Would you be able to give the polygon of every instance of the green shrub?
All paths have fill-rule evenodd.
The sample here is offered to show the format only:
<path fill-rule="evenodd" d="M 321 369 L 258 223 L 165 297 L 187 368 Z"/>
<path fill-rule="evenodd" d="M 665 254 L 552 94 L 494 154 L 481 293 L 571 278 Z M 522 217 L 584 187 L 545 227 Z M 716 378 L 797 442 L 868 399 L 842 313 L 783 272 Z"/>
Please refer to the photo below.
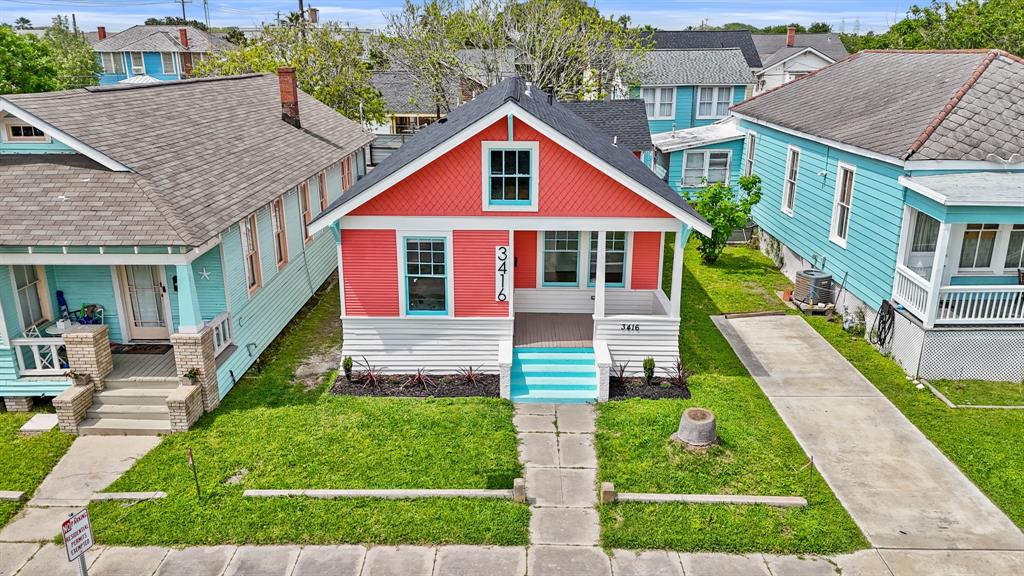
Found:
<path fill-rule="evenodd" d="M 645 381 L 649 385 L 652 381 L 654 376 L 655 368 L 655 361 L 652 357 L 648 357 L 643 360 L 643 363 L 642 363 Z"/>
<path fill-rule="evenodd" d="M 347 356 L 343 358 L 342 366 L 346 379 L 351 381 L 352 377 L 353 363 L 351 356 Z"/>

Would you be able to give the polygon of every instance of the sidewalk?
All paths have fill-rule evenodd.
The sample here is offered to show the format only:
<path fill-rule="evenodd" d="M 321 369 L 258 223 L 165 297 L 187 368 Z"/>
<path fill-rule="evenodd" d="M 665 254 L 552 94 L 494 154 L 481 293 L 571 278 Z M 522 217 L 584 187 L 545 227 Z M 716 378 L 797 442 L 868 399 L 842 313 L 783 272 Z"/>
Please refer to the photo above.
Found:
<path fill-rule="evenodd" d="M 1024 551 L 1024 534 L 883 395 L 799 316 L 765 316 L 731 319 L 713 319 L 806 452 L 810 454 L 828 484 L 874 547 L 894 549 L 975 550 Z M 1016 557 L 1024 563 L 1024 552 L 1017 552 Z"/>

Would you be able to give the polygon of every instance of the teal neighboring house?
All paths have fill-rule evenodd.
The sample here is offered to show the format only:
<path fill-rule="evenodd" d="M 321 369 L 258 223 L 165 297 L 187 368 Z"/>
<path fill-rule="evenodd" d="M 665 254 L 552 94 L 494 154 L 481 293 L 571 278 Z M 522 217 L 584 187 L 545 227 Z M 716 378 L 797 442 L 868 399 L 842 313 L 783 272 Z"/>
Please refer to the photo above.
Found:
<path fill-rule="evenodd" d="M 644 155 L 645 162 L 677 191 L 702 187 L 704 182 L 724 181 L 730 184 L 732 175 L 738 172 L 742 153 L 742 136 L 735 127 L 736 139 L 697 141 L 686 131 L 695 130 L 698 138 L 704 133 L 699 128 L 707 127 L 728 118 L 730 107 L 744 100 L 754 86 L 754 77 L 741 49 L 737 48 L 656 49 L 649 52 L 641 85 L 634 89 L 634 95 L 645 102 L 649 128 L 656 151 Z M 680 134 L 691 144 L 684 146 L 666 143 Z"/>
<path fill-rule="evenodd" d="M 284 69 L 277 75 L 252 75 L 47 93 L 0 96 L 0 392 L 8 409 L 29 409 L 34 398 L 52 396 L 63 430 L 85 434 L 162 433 L 186 429 L 205 411 L 213 410 L 261 353 L 336 268 L 336 242 L 331 233 L 309 234 L 307 224 L 365 172 L 365 148 L 373 138 L 358 125 L 296 89 L 293 70 Z"/>
<path fill-rule="evenodd" d="M 866 312 L 868 332 L 882 337 L 881 345 L 912 375 L 930 378 L 971 378 L 1020 381 L 1024 373 L 1024 191 L 1024 61 L 1005 52 L 983 51 L 866 51 L 746 101 L 732 109 L 746 133 L 746 161 L 763 180 L 764 196 L 752 215 L 762 231 L 762 245 L 790 273 L 814 265 L 831 273 L 837 283 L 845 279 L 843 297 L 837 305 Z M 883 302 L 895 303 L 894 314 L 885 313 Z"/>
<path fill-rule="evenodd" d="M 234 45 L 217 35 L 189 26 L 137 25 L 118 33 L 107 34 L 105 27 L 98 27 L 93 49 L 102 70 L 99 79 L 100 86 L 124 82 L 139 83 L 185 79 L 191 75 L 192 68 L 200 61 L 217 52 L 232 49 Z"/>

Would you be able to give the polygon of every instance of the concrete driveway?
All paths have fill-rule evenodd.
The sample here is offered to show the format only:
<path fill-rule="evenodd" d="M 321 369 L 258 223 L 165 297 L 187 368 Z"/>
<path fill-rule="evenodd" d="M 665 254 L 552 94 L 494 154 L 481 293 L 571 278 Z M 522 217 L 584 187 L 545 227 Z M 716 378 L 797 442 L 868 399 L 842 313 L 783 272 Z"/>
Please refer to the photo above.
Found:
<path fill-rule="evenodd" d="M 951 550 L 1024 550 L 1024 535 L 954 464 L 947 459 L 900 411 L 799 316 L 762 316 L 730 319 L 715 317 L 715 322 L 800 443 L 873 546 L 881 548 Z"/>

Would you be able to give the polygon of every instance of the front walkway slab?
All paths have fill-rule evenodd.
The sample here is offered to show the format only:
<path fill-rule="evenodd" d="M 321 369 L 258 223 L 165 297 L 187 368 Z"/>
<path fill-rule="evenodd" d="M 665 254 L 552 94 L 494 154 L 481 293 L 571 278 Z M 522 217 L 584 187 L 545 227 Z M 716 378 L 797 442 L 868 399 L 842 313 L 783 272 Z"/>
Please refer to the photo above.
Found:
<path fill-rule="evenodd" d="M 525 466 L 550 467 L 558 467 L 559 453 L 557 435 L 550 433 L 535 433 L 523 432 L 518 435 L 520 442 L 520 461 Z"/>
<path fill-rule="evenodd" d="M 361 546 L 305 546 L 301 550 L 294 569 L 291 576 L 359 576 L 367 550 Z"/>
<path fill-rule="evenodd" d="M 760 554 L 740 555 L 708 553 L 695 553 L 691 554 L 679 554 L 685 576 L 717 576 L 732 575 L 755 576 L 772 576 L 767 567 L 763 558 Z"/>
<path fill-rule="evenodd" d="M 60 533 L 63 522 L 72 514 L 78 511 L 82 507 L 49 507 L 45 508 L 25 507 L 0 531 L 0 542 L 49 542 Z"/>
<path fill-rule="evenodd" d="M 565 545 L 594 546 L 598 545 L 600 534 L 598 512 L 592 508 L 536 508 L 531 512 L 530 527 L 530 540 L 532 544 L 554 544 Z"/>
<path fill-rule="evenodd" d="M 578 433 L 593 434 L 595 431 L 595 420 L 596 416 L 595 409 L 591 404 L 561 404 L 556 406 L 556 412 L 558 431 L 562 433 Z"/>
<path fill-rule="evenodd" d="M 803 556 L 782 556 L 764 555 L 765 560 L 771 573 L 776 576 L 836 576 L 836 564 L 826 558 L 811 555 Z"/>
<path fill-rule="evenodd" d="M 555 432 L 554 415 L 521 414 L 514 415 L 513 421 L 519 432 L 540 432 L 551 433 Z"/>
<path fill-rule="evenodd" d="M 597 468 L 597 461 L 593 434 L 560 434 L 558 438 L 558 466 L 565 468 Z"/>
<path fill-rule="evenodd" d="M 100 576 L 136 576 L 140 574 L 153 574 L 169 552 L 168 548 L 148 546 L 127 548 L 126 547 L 108 548 L 103 553 L 90 568 L 90 573 Z"/>
<path fill-rule="evenodd" d="M 225 569 L 224 576 L 286 576 L 290 575 L 298 557 L 300 549 L 298 546 L 239 546 Z"/>
<path fill-rule="evenodd" d="M 427 547 L 407 546 L 378 546 L 370 549 L 367 553 L 363 569 L 362 576 L 431 576 L 433 569 L 436 549 Z"/>
<path fill-rule="evenodd" d="M 179 550 L 173 549 L 169 551 L 156 572 L 156 576 L 221 576 L 238 548 L 234 546 L 209 546 L 207 547 L 192 547 Z"/>
<path fill-rule="evenodd" d="M 85 436 L 76 438 L 66 453 L 41 483 L 29 505 L 34 506 L 86 506 L 92 494 L 106 488 L 130 468 L 133 464 L 161 441 L 160 436 Z"/>
<path fill-rule="evenodd" d="M 879 548 L 1024 550 L 1024 534 L 885 397 L 799 316 L 769 316 L 729 319 L 716 316 L 714 320 L 805 451 L 812 456 L 823 477 L 871 543 Z"/>
<path fill-rule="evenodd" d="M 460 546 L 445 546 L 438 550 L 435 561 L 433 576 L 525 576 L 527 555 L 525 548 L 518 547 Z"/>
<path fill-rule="evenodd" d="M 679 556 L 675 552 L 663 551 L 646 551 L 614 550 L 611 558 L 613 575 L 618 576 L 684 576 Z"/>
<path fill-rule="evenodd" d="M 611 568 L 609 556 L 601 549 L 594 547 L 548 546 L 531 546 L 528 551 L 528 575 L 533 576 L 611 576 Z"/>

